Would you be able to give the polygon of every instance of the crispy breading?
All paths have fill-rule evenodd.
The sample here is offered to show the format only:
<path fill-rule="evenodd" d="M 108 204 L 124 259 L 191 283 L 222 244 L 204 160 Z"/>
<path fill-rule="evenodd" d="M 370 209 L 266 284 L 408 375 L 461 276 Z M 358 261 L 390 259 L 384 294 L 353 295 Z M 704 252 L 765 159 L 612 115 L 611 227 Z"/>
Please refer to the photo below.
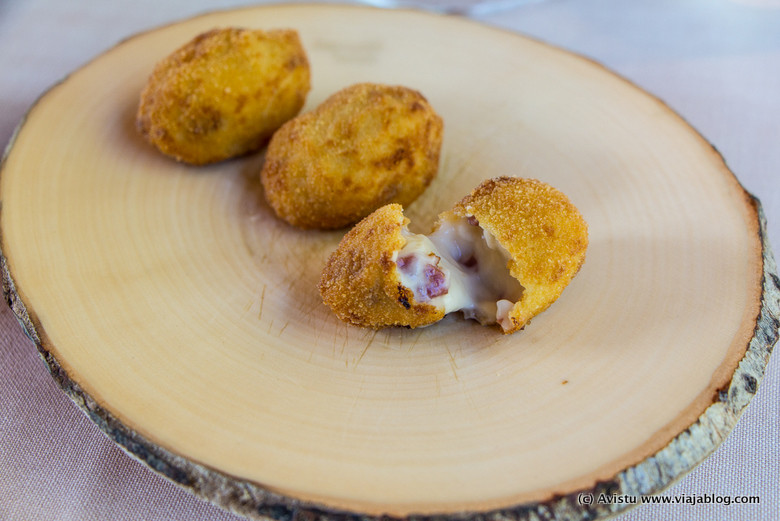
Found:
<path fill-rule="evenodd" d="M 513 177 L 501 177 L 484 181 L 450 211 L 461 217 L 476 219 L 480 227 L 489 232 L 510 254 L 509 270 L 511 275 L 521 283 L 524 289 L 521 300 L 517 301 L 509 314 L 513 326 L 504 332 L 510 333 L 521 329 L 535 316 L 548 308 L 561 294 L 583 264 L 588 243 L 588 230 L 586 222 L 567 196 L 555 188 L 538 180 Z"/>
<path fill-rule="evenodd" d="M 385 204 L 396 203 L 408 206 L 427 188 L 437 174 L 444 123 L 421 93 L 405 87 L 360 83 L 338 91 L 312 111 L 301 115 L 282 126 L 274 135 L 269 144 L 261 176 L 266 199 L 278 216 L 294 226 L 310 229 L 334 229 L 353 224 Z"/>
<path fill-rule="evenodd" d="M 393 255 L 406 242 L 401 233 L 408 221 L 403 215 L 403 210 L 400 204 L 389 204 L 378 209 L 362 220 L 343 237 L 337 249 L 330 257 L 322 273 L 319 288 L 323 300 L 341 320 L 361 327 L 378 328 L 400 325 L 411 327 L 423 326 L 440 320 L 444 315 L 443 309 L 437 308 L 429 304 L 415 302 L 412 291 L 400 284 Z"/>
<path fill-rule="evenodd" d="M 154 69 L 142 93 L 135 125 L 145 138 L 162 152 L 178 160 L 197 165 L 212 163 L 258 150 L 282 124 L 297 115 L 304 104 L 310 85 L 309 63 L 297 31 L 284 29 L 266 31 L 224 27 L 201 34 L 159 62 Z"/>

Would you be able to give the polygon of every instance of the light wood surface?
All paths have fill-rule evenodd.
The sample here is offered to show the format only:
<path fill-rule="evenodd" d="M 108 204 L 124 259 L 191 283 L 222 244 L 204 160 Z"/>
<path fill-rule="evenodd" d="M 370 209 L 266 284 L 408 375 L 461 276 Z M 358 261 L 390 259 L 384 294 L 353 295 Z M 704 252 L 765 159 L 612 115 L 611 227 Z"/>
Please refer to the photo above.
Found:
<path fill-rule="evenodd" d="M 665 105 L 594 63 L 528 39 L 458 19 L 411 12 L 328 6 L 276 6 L 212 14 L 139 35 L 106 52 L 50 90 L 29 113 L 4 162 L 0 181 L 2 246 L 7 297 L 66 391 L 117 441 L 153 467 L 201 495 L 246 515 L 278 515 L 310 505 L 316 511 L 346 510 L 373 515 L 432 514 L 519 508 L 592 489 L 661 456 L 680 461 L 679 468 L 650 481 L 656 491 L 681 475 L 725 437 L 745 403 L 735 386 L 748 389 L 759 380 L 776 330 L 754 337 L 770 320 L 773 262 L 763 248 L 759 207 L 729 171 L 716 151 Z M 589 221 L 590 245 L 584 267 L 560 299 L 521 332 L 508 336 L 454 316 L 426 329 L 362 330 L 340 323 L 320 301 L 316 285 L 322 265 L 344 232 L 302 232 L 274 219 L 256 182 L 263 154 L 206 167 L 177 164 L 143 142 L 133 127 L 138 96 L 156 61 L 200 32 L 223 25 L 297 28 L 312 61 L 312 89 L 306 111 L 343 86 L 362 81 L 400 84 L 420 90 L 444 119 L 445 139 L 439 177 L 407 213 L 418 232 L 486 177 L 513 175 L 538 178 L 564 191 Z M 662 456 L 693 425 L 693 450 Z M 756 363 L 735 379 L 738 362 L 755 351 Z M 717 428 L 701 422 L 708 413 Z"/>

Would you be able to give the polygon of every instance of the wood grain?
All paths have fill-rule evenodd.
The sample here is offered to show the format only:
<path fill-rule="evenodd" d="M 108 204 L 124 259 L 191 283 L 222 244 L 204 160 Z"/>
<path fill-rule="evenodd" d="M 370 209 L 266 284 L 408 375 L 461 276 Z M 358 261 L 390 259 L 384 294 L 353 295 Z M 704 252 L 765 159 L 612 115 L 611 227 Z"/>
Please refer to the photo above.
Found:
<path fill-rule="evenodd" d="M 659 491 L 696 465 L 724 439 L 757 387 L 778 332 L 778 281 L 759 202 L 744 191 L 717 151 L 663 103 L 592 62 L 532 40 L 452 17 L 341 6 L 275 6 L 214 13 L 141 34 L 106 52 L 50 90 L 28 113 L 3 161 L 0 183 L 4 291 L 6 298 L 63 388 L 110 437 L 151 467 L 205 498 L 248 517 L 343 519 L 374 516 L 593 519 L 627 506 L 579 505 L 578 494 L 591 490 L 644 495 Z M 558 301 L 520 333 L 508 336 L 454 316 L 423 330 L 368 331 L 341 324 L 320 301 L 315 284 L 324 261 L 344 232 L 302 232 L 274 219 L 256 183 L 262 154 L 198 169 L 173 162 L 142 142 L 132 126 L 138 95 L 156 61 L 201 31 L 224 25 L 297 28 L 310 55 L 313 86 L 306 111 L 343 86 L 360 81 L 400 84 L 420 90 L 445 120 L 445 139 L 439 177 L 407 213 L 419 231 L 485 178 L 508 174 L 538 178 L 566 192 L 590 224 L 590 246 L 584 268 Z"/>

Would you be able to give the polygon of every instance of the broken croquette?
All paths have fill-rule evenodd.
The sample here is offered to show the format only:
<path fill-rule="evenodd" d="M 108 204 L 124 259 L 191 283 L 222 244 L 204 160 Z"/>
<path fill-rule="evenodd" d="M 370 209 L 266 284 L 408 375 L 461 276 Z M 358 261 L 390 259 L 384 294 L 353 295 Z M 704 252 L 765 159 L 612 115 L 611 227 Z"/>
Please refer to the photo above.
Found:
<path fill-rule="evenodd" d="M 341 320 L 361 327 L 378 328 L 400 325 L 414 327 L 430 324 L 440 320 L 444 315 L 443 311 L 428 303 L 416 301 L 412 292 L 399 283 L 394 255 L 405 243 L 403 231 L 409 221 L 403 215 L 402 205 L 390 204 L 378 209 L 362 220 L 343 237 L 336 251 L 331 256 L 322 272 L 319 288 L 323 300 Z"/>
<path fill-rule="evenodd" d="M 360 326 L 378 328 L 396 325 L 416 327 L 430 324 L 457 310 L 483 324 L 498 324 L 505 334 L 522 329 L 535 316 L 550 306 L 580 269 L 588 243 L 586 223 L 575 207 L 562 192 L 538 180 L 507 177 L 486 180 L 450 210 L 441 214 L 432 233 L 426 236 L 409 232 L 400 206 L 383 207 L 360 223 L 345 236 L 323 271 L 320 288 L 324 302 L 343 320 Z"/>

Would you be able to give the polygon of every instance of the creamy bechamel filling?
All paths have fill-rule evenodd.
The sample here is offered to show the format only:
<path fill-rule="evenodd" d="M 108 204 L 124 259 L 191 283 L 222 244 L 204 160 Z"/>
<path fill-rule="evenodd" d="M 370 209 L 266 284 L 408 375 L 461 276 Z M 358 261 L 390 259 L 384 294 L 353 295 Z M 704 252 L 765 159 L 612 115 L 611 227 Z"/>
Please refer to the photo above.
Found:
<path fill-rule="evenodd" d="M 511 257 L 489 232 L 481 228 L 473 217 L 465 218 L 453 217 L 442 222 L 438 229 L 429 235 L 415 234 L 404 228 L 402 233 L 407 242 L 400 250 L 394 253 L 393 260 L 396 264 L 400 283 L 413 292 L 416 301 L 444 309 L 445 314 L 461 310 L 465 317 L 475 319 L 483 324 L 499 323 L 506 331 L 512 326 L 508 315 L 515 303 L 522 298 L 523 286 L 509 273 L 508 264 Z"/>

